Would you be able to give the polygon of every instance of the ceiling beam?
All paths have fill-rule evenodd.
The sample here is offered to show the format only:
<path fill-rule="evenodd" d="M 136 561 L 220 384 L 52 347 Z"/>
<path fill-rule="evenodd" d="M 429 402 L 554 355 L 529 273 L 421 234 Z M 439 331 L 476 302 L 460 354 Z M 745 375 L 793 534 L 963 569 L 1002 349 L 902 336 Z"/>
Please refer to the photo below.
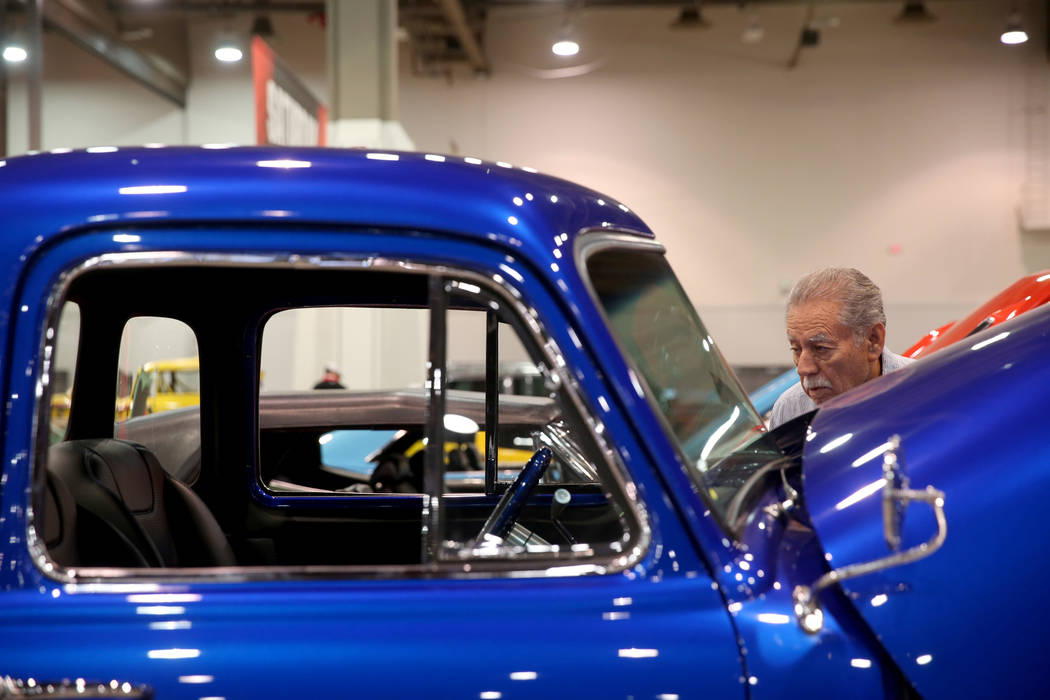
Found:
<path fill-rule="evenodd" d="M 488 62 L 470 27 L 460 0 L 439 0 L 440 5 L 469 62 L 475 71 L 481 73 L 488 73 L 490 69 Z"/>
<path fill-rule="evenodd" d="M 76 44 L 120 70 L 138 82 L 176 104 L 183 109 L 186 105 L 187 80 L 178 70 L 134 48 L 102 29 L 89 17 L 64 0 L 46 0 L 43 4 L 43 18 L 45 26 L 67 37 Z"/>

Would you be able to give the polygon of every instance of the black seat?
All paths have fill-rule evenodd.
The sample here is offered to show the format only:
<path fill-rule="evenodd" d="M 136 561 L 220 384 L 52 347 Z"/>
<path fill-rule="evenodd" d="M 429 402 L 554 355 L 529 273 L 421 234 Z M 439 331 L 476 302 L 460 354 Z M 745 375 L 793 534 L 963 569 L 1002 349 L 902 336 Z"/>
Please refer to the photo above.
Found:
<path fill-rule="evenodd" d="M 63 482 L 48 472 L 46 478 L 46 484 L 44 496 L 44 511 L 43 528 L 40 534 L 47 549 L 53 559 L 60 564 L 71 566 L 80 563 L 76 547 L 76 505 L 70 492 Z"/>
<path fill-rule="evenodd" d="M 90 439 L 64 442 L 51 446 L 48 458 L 48 490 L 45 506 L 44 539 L 55 562 L 69 566 L 158 567 L 198 567 L 231 566 L 236 564 L 232 549 L 213 515 L 193 491 L 167 474 L 150 451 L 138 443 L 115 439 Z M 75 504 L 73 512 L 62 504 L 70 502 L 66 490 Z"/>

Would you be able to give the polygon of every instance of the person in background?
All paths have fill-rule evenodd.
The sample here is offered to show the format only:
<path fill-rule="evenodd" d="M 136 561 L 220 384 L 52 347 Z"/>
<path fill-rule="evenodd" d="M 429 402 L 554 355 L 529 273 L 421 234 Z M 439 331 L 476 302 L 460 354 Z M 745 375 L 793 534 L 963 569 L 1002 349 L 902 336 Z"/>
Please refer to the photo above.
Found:
<path fill-rule="evenodd" d="M 340 383 L 341 376 L 337 366 L 333 363 L 329 363 L 325 365 L 323 375 L 320 381 L 313 386 L 313 389 L 345 389 L 345 386 Z"/>
<path fill-rule="evenodd" d="M 886 321 L 880 289 L 866 276 L 854 268 L 826 268 L 805 276 L 796 283 L 789 294 L 786 313 L 787 336 L 800 382 L 786 390 L 775 402 L 770 414 L 770 429 L 815 409 L 827 400 L 880 375 L 894 371 L 914 361 L 891 352 L 885 346 Z"/>

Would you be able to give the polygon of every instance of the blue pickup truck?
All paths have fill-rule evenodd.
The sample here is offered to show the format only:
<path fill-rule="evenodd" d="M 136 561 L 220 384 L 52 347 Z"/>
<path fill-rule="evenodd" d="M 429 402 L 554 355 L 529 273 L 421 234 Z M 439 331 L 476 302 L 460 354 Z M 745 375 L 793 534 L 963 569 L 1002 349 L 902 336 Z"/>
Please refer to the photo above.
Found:
<path fill-rule="evenodd" d="M 568 697 L 673 698 L 1021 696 L 1041 692 L 1048 612 L 1031 589 L 1048 574 L 1041 485 L 1050 480 L 1050 448 L 1042 402 L 1050 387 L 1050 309 L 1036 309 L 830 402 L 769 433 L 676 280 L 660 243 L 628 206 L 597 192 L 512 164 L 436 154 L 316 149 L 95 148 L 0 160 L 0 374 L 5 406 L 0 421 L 0 697 Z M 134 367 L 174 357 L 199 359 L 199 404 L 128 418 L 118 389 Z M 543 384 L 538 397 L 500 393 L 501 365 L 530 362 Z M 449 367 L 481 364 L 486 380 L 469 391 L 448 389 Z M 338 359 L 346 389 L 312 391 L 319 366 Z M 330 463 L 334 444 L 355 469 Z"/>

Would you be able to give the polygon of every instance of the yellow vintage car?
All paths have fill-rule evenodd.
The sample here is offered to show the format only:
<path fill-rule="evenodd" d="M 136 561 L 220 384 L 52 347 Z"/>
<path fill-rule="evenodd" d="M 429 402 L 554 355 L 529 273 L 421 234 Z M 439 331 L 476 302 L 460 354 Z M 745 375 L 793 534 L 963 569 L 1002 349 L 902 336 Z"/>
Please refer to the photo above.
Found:
<path fill-rule="evenodd" d="M 50 404 L 50 413 L 51 417 L 50 426 L 51 443 L 58 442 L 64 439 L 70 411 L 71 403 L 71 389 L 52 396 Z"/>
<path fill-rule="evenodd" d="M 137 371 L 133 382 L 130 396 L 118 398 L 115 412 L 117 421 L 135 417 L 200 404 L 199 371 L 199 357 L 189 357 L 154 361 L 142 365 Z"/>

